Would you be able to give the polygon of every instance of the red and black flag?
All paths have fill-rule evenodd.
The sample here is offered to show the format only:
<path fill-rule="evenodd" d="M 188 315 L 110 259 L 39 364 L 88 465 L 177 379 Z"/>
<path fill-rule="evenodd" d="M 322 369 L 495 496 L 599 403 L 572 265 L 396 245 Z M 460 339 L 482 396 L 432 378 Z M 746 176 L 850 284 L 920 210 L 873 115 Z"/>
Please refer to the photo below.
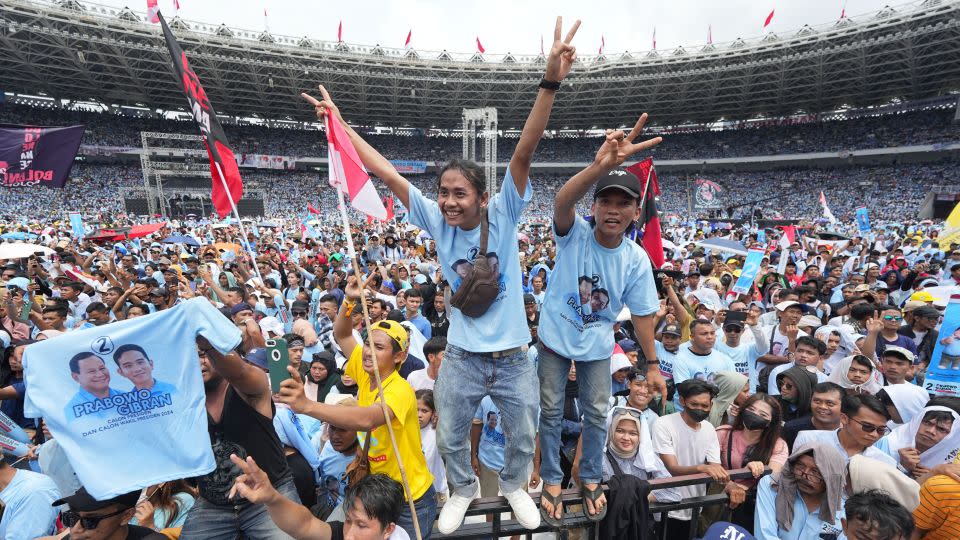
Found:
<path fill-rule="evenodd" d="M 660 193 L 656 172 L 651 158 L 648 158 L 625 169 L 637 177 L 644 190 L 640 212 L 640 223 L 643 233 L 641 243 L 648 255 L 655 269 L 659 269 L 664 264 L 665 260 L 662 242 L 662 236 L 656 200 Z"/>
<path fill-rule="evenodd" d="M 161 14 L 158 14 L 167 46 L 172 58 L 172 63 L 177 83 L 181 85 L 187 99 L 191 113 L 205 139 L 205 143 L 210 161 L 212 180 L 212 203 L 218 214 L 222 217 L 230 213 L 232 209 L 242 196 L 243 187 L 237 163 L 222 127 L 196 74 L 191 68 L 187 58 Z"/>

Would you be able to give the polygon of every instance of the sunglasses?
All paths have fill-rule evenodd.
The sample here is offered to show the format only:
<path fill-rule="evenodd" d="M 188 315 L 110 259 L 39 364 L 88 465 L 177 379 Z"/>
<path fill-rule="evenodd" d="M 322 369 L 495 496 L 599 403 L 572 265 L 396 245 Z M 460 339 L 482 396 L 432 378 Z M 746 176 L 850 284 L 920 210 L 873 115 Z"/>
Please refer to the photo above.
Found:
<path fill-rule="evenodd" d="M 883 317 L 884 320 L 891 321 L 902 321 L 904 317 L 900 316 L 896 316 L 888 315 Z"/>
<path fill-rule="evenodd" d="M 737 333 L 741 333 L 743 332 L 743 328 L 738 326 L 727 326 L 729 327 L 724 327 L 724 331 L 726 332 Z"/>
<path fill-rule="evenodd" d="M 307 314 L 307 312 L 303 311 L 292 311 L 291 314 L 296 317 L 297 316 L 306 316 Z"/>
<path fill-rule="evenodd" d="M 877 432 L 879 436 L 882 436 L 889 431 L 886 426 L 875 426 L 871 424 L 862 422 L 853 418 L 851 418 L 852 421 L 858 424 L 865 433 L 870 433 Z"/>
<path fill-rule="evenodd" d="M 636 409 L 631 407 L 617 406 L 612 409 L 611 413 L 611 417 L 616 416 L 621 413 L 625 413 L 638 420 L 642 420 L 642 412 Z"/>
<path fill-rule="evenodd" d="M 79 522 L 82 526 L 84 530 L 91 530 L 96 529 L 102 520 L 119 515 L 127 511 L 129 509 L 124 509 L 113 513 L 97 516 L 89 516 L 81 517 L 78 513 L 70 511 L 61 513 L 61 519 L 64 525 L 69 528 L 72 527 Z"/>

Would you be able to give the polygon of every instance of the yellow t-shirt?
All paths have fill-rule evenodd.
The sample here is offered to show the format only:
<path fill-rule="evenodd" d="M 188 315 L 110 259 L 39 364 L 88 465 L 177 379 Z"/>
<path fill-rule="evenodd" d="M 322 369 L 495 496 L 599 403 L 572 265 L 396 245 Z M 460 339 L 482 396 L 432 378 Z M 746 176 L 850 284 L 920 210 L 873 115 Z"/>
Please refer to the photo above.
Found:
<path fill-rule="evenodd" d="M 395 415 L 392 424 L 400 456 L 406 472 L 409 485 L 414 500 L 418 499 L 429 489 L 433 482 L 433 477 L 427 466 L 421 444 L 420 431 L 415 394 L 410 384 L 395 371 L 390 375 L 381 381 L 387 405 Z M 385 424 L 373 430 L 369 453 L 370 472 L 384 474 L 402 483 L 399 467 L 390 439 L 388 428 Z M 344 370 L 345 374 L 357 382 L 358 390 L 357 400 L 360 407 L 365 407 L 375 404 L 379 407 L 376 387 L 370 389 L 371 376 L 364 371 L 362 365 L 362 348 L 358 344 L 352 352 Z M 362 446 L 365 434 L 361 433 L 359 438 Z"/>

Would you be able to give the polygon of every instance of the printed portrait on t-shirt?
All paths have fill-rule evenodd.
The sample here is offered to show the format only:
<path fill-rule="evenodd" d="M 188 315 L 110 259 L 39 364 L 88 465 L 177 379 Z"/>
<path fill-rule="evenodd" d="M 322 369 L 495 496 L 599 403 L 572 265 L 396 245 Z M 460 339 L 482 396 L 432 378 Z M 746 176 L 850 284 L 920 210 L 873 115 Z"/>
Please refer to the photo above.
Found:
<path fill-rule="evenodd" d="M 565 304 L 574 312 L 576 321 L 586 324 L 610 319 L 605 315 L 610 303 L 609 291 L 602 284 L 602 277 L 597 274 L 591 275 L 581 275 L 578 279 L 578 292 L 567 294 Z"/>
<path fill-rule="evenodd" d="M 471 248 L 467 258 L 459 259 L 450 265 L 454 273 L 454 277 L 451 283 L 451 290 L 456 291 L 462 283 L 470 274 L 474 265 L 474 261 L 479 251 L 478 247 Z M 486 257 L 487 261 L 491 268 L 497 274 L 501 297 L 505 289 L 505 277 L 500 268 L 499 255 L 495 252 L 487 252 Z"/>

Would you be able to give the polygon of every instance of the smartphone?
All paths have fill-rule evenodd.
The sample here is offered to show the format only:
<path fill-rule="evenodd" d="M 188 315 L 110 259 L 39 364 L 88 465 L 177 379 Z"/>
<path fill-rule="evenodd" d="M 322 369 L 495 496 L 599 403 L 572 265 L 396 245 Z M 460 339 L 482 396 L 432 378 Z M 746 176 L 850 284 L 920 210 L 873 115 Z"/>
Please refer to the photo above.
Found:
<path fill-rule="evenodd" d="M 23 321 L 28 320 L 33 304 L 33 299 L 32 295 L 28 292 L 23 294 L 24 298 L 24 302 L 20 314 L 20 320 Z"/>
<path fill-rule="evenodd" d="M 282 382 L 290 376 L 287 370 L 289 363 L 289 358 L 288 345 L 286 340 L 282 338 L 266 340 L 267 352 L 267 358 L 269 369 L 269 376 L 271 385 L 272 393 L 278 393 Z"/>

